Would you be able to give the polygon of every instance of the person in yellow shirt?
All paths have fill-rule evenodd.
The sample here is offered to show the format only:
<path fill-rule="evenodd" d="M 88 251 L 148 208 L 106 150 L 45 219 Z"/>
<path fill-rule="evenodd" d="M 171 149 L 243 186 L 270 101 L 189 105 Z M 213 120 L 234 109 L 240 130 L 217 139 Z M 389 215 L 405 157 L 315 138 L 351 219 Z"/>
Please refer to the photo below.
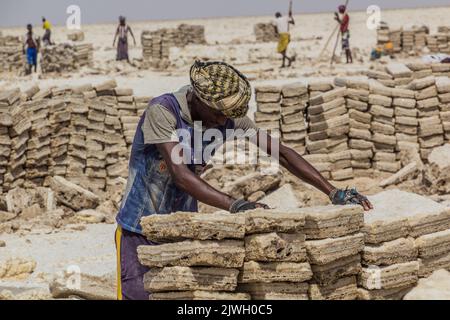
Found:
<path fill-rule="evenodd" d="M 44 31 L 44 35 L 42 39 L 42 40 L 45 45 L 50 45 L 54 44 L 51 42 L 51 27 L 52 27 L 49 21 L 44 17 L 42 17 L 43 27 Z"/>

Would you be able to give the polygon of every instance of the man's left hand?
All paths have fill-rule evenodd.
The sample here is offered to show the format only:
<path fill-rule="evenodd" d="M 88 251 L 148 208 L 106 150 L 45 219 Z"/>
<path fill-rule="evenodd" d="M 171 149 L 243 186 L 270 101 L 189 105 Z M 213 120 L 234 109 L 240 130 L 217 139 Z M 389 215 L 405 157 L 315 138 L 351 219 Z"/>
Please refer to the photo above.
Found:
<path fill-rule="evenodd" d="M 367 198 L 367 197 L 361 194 L 354 188 L 350 189 L 336 189 L 331 192 L 329 196 L 333 204 L 337 205 L 341 205 L 354 204 L 361 205 L 364 209 L 366 211 L 373 209 L 373 205 L 371 203 Z"/>

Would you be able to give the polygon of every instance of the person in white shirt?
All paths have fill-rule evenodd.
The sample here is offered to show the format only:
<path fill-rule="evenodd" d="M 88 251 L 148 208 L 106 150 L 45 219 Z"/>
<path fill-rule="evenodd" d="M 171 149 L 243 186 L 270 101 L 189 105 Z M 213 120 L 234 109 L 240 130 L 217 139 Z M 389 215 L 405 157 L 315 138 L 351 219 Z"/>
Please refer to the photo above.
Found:
<path fill-rule="evenodd" d="M 295 59 L 295 57 L 287 57 L 287 49 L 290 42 L 289 26 L 296 24 L 292 16 L 292 13 L 290 12 L 288 17 L 283 17 L 279 11 L 275 15 L 275 19 L 273 22 L 279 36 L 279 40 L 277 48 L 278 53 L 282 54 L 283 59 L 281 68 L 284 68 L 286 59 L 289 61 L 289 67 Z"/>

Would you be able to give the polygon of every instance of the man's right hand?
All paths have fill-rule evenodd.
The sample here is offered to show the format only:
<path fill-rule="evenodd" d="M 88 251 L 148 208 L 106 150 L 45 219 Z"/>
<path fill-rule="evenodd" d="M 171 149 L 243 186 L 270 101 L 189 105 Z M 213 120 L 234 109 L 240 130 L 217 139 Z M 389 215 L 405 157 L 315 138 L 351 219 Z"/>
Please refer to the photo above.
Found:
<path fill-rule="evenodd" d="M 258 208 L 269 209 L 271 208 L 265 204 L 254 202 L 250 202 L 243 199 L 239 199 L 235 201 L 234 201 L 230 207 L 229 212 L 234 213 L 241 212 Z"/>

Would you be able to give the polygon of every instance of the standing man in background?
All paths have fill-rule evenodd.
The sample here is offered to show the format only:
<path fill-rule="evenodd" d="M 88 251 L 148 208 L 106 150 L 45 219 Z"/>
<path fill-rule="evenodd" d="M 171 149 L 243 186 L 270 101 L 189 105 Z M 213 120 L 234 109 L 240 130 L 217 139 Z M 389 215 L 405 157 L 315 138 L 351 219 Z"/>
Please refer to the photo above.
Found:
<path fill-rule="evenodd" d="M 27 31 L 23 44 L 23 53 L 26 54 L 27 61 L 27 65 L 26 74 L 31 74 L 33 68 L 34 66 L 34 71 L 37 72 L 37 56 L 39 48 L 39 38 L 35 37 L 35 36 L 32 29 L 32 25 L 28 23 L 27 27 Z"/>
<path fill-rule="evenodd" d="M 51 41 L 51 23 L 44 17 L 42 17 L 43 26 L 42 24 L 42 26 L 44 30 L 44 35 L 42 39 L 43 43 L 46 45 L 53 45 L 53 43 Z"/>
<path fill-rule="evenodd" d="M 295 59 L 295 56 L 289 58 L 287 55 L 287 49 L 290 42 L 290 37 L 289 28 L 290 24 L 295 25 L 295 22 L 292 15 L 292 11 L 290 9 L 288 17 L 283 17 L 281 13 L 277 12 L 275 15 L 275 19 L 273 23 L 275 25 L 277 32 L 279 36 L 279 40 L 277 50 L 283 57 L 282 64 L 281 68 L 286 68 L 285 63 L 286 59 L 289 61 L 288 66 L 289 67 Z"/>
<path fill-rule="evenodd" d="M 127 60 L 129 63 L 128 42 L 128 33 L 130 33 L 133 39 L 135 47 L 136 45 L 136 41 L 133 33 L 131 29 L 126 23 L 126 19 L 124 16 L 120 16 L 119 19 L 119 25 L 117 28 L 113 43 L 114 48 L 117 37 L 119 38 L 117 47 L 117 51 L 116 60 L 118 61 L 123 60 Z"/>
<path fill-rule="evenodd" d="M 347 63 L 351 63 L 353 62 L 352 57 L 349 41 L 350 36 L 349 31 L 349 24 L 350 18 L 346 10 L 347 9 L 345 5 L 340 5 L 338 8 L 339 14 L 335 12 L 335 19 L 340 25 L 340 30 L 342 42 L 342 50 L 345 51 L 346 57 L 346 61 Z M 340 16 L 338 15 L 340 14 L 342 15 Z"/>

